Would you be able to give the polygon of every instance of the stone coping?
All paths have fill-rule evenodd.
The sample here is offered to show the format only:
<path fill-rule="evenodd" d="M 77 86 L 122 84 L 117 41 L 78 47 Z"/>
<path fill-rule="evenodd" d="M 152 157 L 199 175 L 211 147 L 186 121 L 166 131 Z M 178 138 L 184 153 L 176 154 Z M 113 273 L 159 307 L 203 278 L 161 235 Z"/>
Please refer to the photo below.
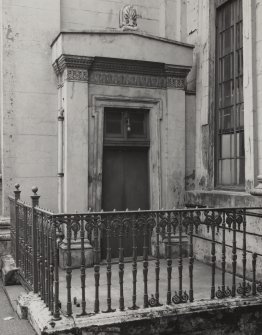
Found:
<path fill-rule="evenodd" d="M 28 319 L 38 334 L 71 334 L 70 329 L 74 335 L 77 330 L 79 334 L 87 334 L 95 328 L 99 328 L 103 330 L 105 328 L 110 328 L 112 333 L 112 327 L 116 329 L 116 335 L 118 331 L 124 324 L 129 325 L 137 325 L 141 321 L 142 323 L 147 321 L 159 319 L 161 322 L 165 319 L 172 321 L 176 320 L 187 315 L 191 318 L 196 317 L 201 313 L 221 313 L 230 311 L 231 313 L 242 308 L 245 309 L 249 307 L 259 307 L 261 310 L 262 301 L 262 297 L 238 298 L 218 300 L 202 300 L 190 303 L 173 306 L 166 305 L 159 307 L 135 310 L 117 311 L 113 313 L 102 313 L 78 317 L 73 316 L 68 318 L 61 314 L 61 320 L 56 321 L 52 319 L 52 316 L 43 302 L 37 295 L 30 293 L 26 295 L 22 294 L 18 300 L 18 304 L 25 306 L 26 305 L 28 309 Z M 102 333 L 107 335 L 107 332 Z"/>
<path fill-rule="evenodd" d="M 195 46 L 193 44 L 177 41 L 170 39 L 153 35 L 147 33 L 142 31 L 135 31 L 129 30 L 131 31 L 125 31 L 117 29 L 110 29 L 105 30 L 93 30 L 77 31 L 71 32 L 73 31 L 61 31 L 55 38 L 52 42 L 50 46 L 52 47 L 56 42 L 61 35 L 64 34 L 72 34 L 70 35 L 77 34 L 99 34 L 118 35 L 135 35 L 150 39 L 161 41 L 167 43 L 184 46 L 193 49 Z"/>

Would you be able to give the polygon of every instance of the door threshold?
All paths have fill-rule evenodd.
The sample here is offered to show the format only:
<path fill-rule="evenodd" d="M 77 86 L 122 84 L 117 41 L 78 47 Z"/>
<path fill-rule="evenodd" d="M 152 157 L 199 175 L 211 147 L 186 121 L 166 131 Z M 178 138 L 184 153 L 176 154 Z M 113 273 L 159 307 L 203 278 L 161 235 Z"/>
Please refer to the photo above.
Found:
<path fill-rule="evenodd" d="M 126 263 L 132 263 L 133 261 L 133 257 L 125 257 L 123 262 Z M 111 260 L 111 264 L 117 264 L 119 263 L 119 259 L 117 258 L 112 258 Z M 143 260 L 143 256 L 137 256 L 137 260 L 136 261 L 138 262 L 142 262 Z M 106 259 L 105 259 L 101 260 L 100 266 L 101 265 L 106 265 L 107 263 Z M 148 261 L 155 260 L 156 258 L 152 256 L 148 256 Z"/>

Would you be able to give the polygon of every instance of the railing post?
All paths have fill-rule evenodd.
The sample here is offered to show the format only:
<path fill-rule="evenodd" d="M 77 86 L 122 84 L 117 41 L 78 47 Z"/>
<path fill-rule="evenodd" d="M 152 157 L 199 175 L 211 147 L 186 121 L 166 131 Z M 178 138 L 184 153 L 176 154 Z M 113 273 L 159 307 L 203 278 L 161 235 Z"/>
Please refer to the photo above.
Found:
<path fill-rule="evenodd" d="M 35 207 L 39 205 L 39 200 L 40 196 L 38 195 L 37 194 L 38 189 L 36 186 L 32 187 L 32 192 L 35 193 L 31 196 L 32 204 L 32 246 L 33 266 L 33 291 L 34 293 L 38 293 L 38 272 L 37 253 L 37 218 L 35 210 Z"/>
<path fill-rule="evenodd" d="M 17 202 L 20 198 L 21 191 L 19 190 L 20 186 L 19 184 L 15 184 L 15 186 L 16 190 L 14 191 L 15 197 L 15 216 L 14 214 L 15 220 L 15 257 L 16 265 L 18 268 L 19 264 L 19 223 L 17 207 Z"/>
<path fill-rule="evenodd" d="M 62 242 L 63 238 L 61 231 L 60 233 L 58 227 L 56 227 L 55 220 L 53 220 L 54 229 L 55 239 L 55 260 L 54 279 L 54 286 L 55 284 L 54 293 L 54 310 L 53 319 L 55 320 L 59 320 L 61 319 L 60 315 L 59 304 L 59 247 Z"/>

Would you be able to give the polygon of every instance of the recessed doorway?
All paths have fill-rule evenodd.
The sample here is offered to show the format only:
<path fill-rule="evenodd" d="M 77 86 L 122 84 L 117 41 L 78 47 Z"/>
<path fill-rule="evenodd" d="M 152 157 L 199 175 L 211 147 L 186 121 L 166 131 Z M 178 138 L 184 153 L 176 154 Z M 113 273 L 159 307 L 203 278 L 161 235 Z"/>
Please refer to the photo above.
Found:
<path fill-rule="evenodd" d="M 138 109 L 134 109 L 106 108 L 104 116 L 104 136 L 103 159 L 102 203 L 102 207 L 104 211 L 110 211 L 115 210 L 119 211 L 126 210 L 149 209 L 150 205 L 149 200 L 149 169 L 148 156 L 150 144 L 148 126 L 148 110 Z M 111 256 L 114 258 L 118 257 L 118 241 L 117 237 L 111 237 Z M 132 255 L 132 239 L 127 237 L 124 240 L 126 254 L 123 256 L 128 257 Z M 106 237 L 102 235 L 101 242 L 101 254 L 102 258 L 106 258 Z M 138 236 L 137 245 L 137 254 L 142 256 L 143 248 L 143 240 L 142 236 Z"/>

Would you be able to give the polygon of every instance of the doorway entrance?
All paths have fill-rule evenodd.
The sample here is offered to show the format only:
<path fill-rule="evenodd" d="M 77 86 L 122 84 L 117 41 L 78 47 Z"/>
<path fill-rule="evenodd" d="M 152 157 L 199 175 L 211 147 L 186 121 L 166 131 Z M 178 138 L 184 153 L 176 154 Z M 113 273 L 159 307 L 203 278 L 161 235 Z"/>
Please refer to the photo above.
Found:
<path fill-rule="evenodd" d="M 134 109 L 106 108 L 104 116 L 104 138 L 103 161 L 102 201 L 102 207 L 104 211 L 110 211 L 114 210 L 121 211 L 126 210 L 149 209 L 149 189 L 148 156 L 150 143 L 148 133 L 148 110 Z M 132 257 L 132 238 L 129 236 L 124 239 L 125 249 L 125 257 Z M 118 257 L 118 238 L 111 236 L 111 254 L 112 258 Z M 106 258 L 106 236 L 101 236 L 101 257 Z M 137 251 L 138 255 L 142 255 L 143 249 L 143 237 L 138 235 L 137 246 Z"/>

